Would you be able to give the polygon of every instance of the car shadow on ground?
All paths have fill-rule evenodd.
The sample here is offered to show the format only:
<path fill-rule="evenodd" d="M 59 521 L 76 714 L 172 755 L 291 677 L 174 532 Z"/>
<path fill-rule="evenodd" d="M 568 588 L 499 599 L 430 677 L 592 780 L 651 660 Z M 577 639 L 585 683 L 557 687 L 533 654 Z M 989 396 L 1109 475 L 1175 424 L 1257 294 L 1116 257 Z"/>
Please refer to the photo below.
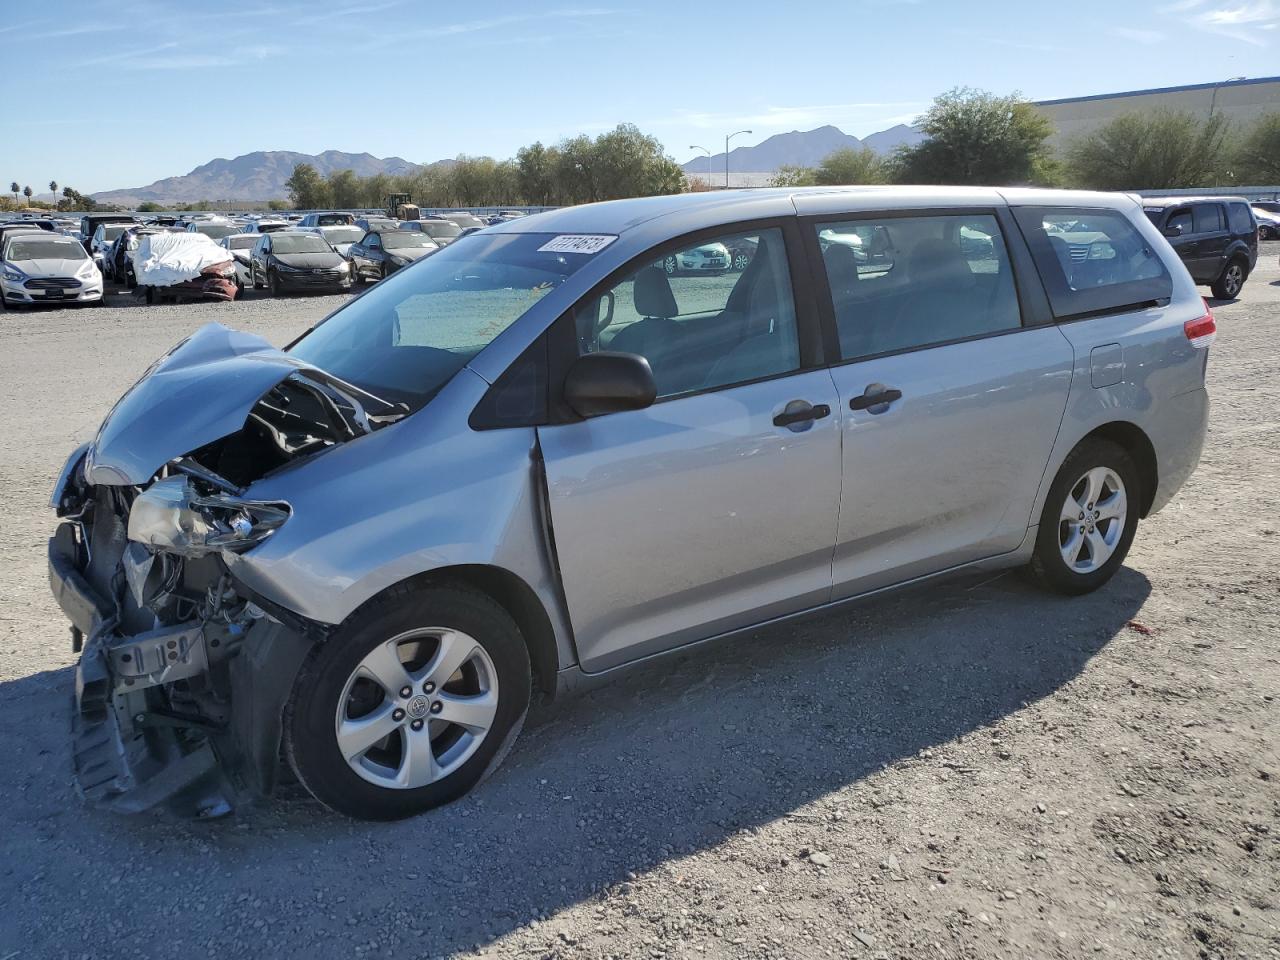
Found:
<path fill-rule="evenodd" d="M 155 878 L 222 871 L 232 898 L 242 890 L 280 908 L 293 904 L 295 920 L 341 939 L 402 924 L 406 912 L 429 939 L 432 955 L 461 950 L 567 907 L 640 873 L 789 814 L 898 761 L 964 736 L 1059 690 L 1124 629 L 1151 591 L 1144 575 L 1124 567 L 1106 588 L 1088 597 L 1071 599 L 1042 593 L 1013 573 L 928 587 L 771 627 L 637 669 L 610 685 L 546 709 L 531 723 L 503 767 L 466 799 L 417 818 L 393 824 L 353 824 L 294 792 L 227 820 L 199 824 L 123 817 L 83 809 L 70 790 L 65 725 L 69 678 L 63 669 L 0 685 L 0 748 L 9 753 L 23 730 L 22 750 L 38 752 L 21 761 L 20 793 L 0 813 L 0 830 L 36 831 L 76 849 L 75 863 L 33 862 L 22 869 L 46 875 L 50 911 L 65 912 L 59 880 L 118 873 L 121 861 L 138 862 L 142 850 Z M 102 889 L 142 932 L 164 925 L 169 898 L 130 901 L 126 885 Z M 31 857 L 55 859 L 46 847 L 31 845 Z M 14 879 L 0 875 L 0 897 Z"/>

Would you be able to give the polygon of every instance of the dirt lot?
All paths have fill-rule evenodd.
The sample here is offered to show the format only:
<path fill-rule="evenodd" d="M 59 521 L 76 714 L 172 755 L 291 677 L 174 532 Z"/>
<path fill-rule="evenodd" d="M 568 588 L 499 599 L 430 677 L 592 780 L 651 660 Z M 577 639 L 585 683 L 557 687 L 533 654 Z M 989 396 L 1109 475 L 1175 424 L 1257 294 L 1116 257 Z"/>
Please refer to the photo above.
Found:
<path fill-rule="evenodd" d="M 0 785 L 0 957 L 422 957 L 464 954 L 503 957 L 1178 957 L 1280 957 L 1280 418 L 1280 244 L 1270 244 L 1241 301 L 1217 307 L 1220 335 L 1209 362 L 1214 408 L 1202 466 L 1165 512 L 1142 524 L 1127 566 L 1103 592 L 1075 601 L 1042 595 L 1013 575 L 949 585 L 767 630 L 745 641 L 689 654 L 554 709 L 529 729 L 503 768 L 471 798 L 407 823 L 373 826 L 343 821 L 297 795 L 229 820 L 203 823 L 117 818 L 83 808 L 73 793 L 66 738 L 71 656 L 65 623 L 49 597 L 44 568 L 48 492 L 63 458 L 152 359 L 198 325 L 214 318 L 285 342 L 341 299 L 0 314 L 0 753 L 6 769 Z"/>

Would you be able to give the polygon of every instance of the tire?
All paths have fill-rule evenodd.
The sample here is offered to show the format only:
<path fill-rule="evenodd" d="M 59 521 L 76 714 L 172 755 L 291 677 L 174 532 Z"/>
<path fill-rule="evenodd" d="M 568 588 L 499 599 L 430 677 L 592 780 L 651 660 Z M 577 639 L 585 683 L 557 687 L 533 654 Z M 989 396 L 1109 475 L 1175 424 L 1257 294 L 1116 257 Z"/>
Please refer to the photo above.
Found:
<path fill-rule="evenodd" d="M 668 255 L 663 262 L 663 266 L 665 273 L 669 276 L 673 276 L 677 275 L 679 268 L 677 258 L 673 255 Z"/>
<path fill-rule="evenodd" d="M 349 817 L 371 820 L 394 820 L 412 816 L 462 797 L 498 765 L 523 727 L 532 694 L 529 654 L 519 630 L 507 612 L 487 595 L 467 587 L 447 585 L 420 587 L 405 584 L 394 588 L 362 607 L 310 653 L 296 678 L 284 718 L 284 752 L 299 781 L 324 805 Z M 453 708 L 470 696 L 472 707 L 483 702 L 486 725 L 479 735 L 455 723 L 432 719 L 453 695 Z M 426 686 L 432 667 L 446 651 L 444 633 L 452 636 L 447 652 L 463 664 L 438 691 Z M 371 662 L 393 684 L 404 681 L 402 658 L 407 661 L 409 698 L 364 672 Z M 362 749 L 358 724 L 377 717 L 377 729 L 391 732 Z M 339 724 L 355 724 L 349 727 L 349 761 L 339 745 Z M 385 658 L 389 649 L 401 650 L 394 661 Z M 475 659 L 460 659 L 464 650 Z"/>
<path fill-rule="evenodd" d="M 363 288 L 365 281 L 357 265 L 353 260 L 351 269 L 352 283 L 352 289 Z"/>
<path fill-rule="evenodd" d="M 1039 524 L 1033 555 L 1029 567 L 1032 577 L 1043 587 L 1069 595 L 1079 595 L 1094 591 L 1108 582 L 1123 562 L 1132 543 L 1144 494 L 1136 465 L 1128 453 L 1116 443 L 1101 439 L 1085 439 L 1068 455 L 1049 490 Z M 1123 514 L 1119 517 L 1092 517 L 1115 509 L 1115 493 L 1123 495 Z M 1089 478 L 1105 480 L 1092 502 L 1083 499 L 1090 491 Z M 1076 548 L 1076 565 L 1069 564 L 1066 556 L 1081 539 L 1085 542 Z M 1067 510 L 1069 497 L 1076 506 Z M 1068 520 L 1068 512 L 1075 516 Z"/>
<path fill-rule="evenodd" d="M 744 252 L 740 251 L 732 255 L 732 268 L 734 272 L 743 272 L 751 262 L 751 256 Z"/>
<path fill-rule="evenodd" d="M 156 302 L 156 295 L 154 287 L 148 286 L 145 291 L 145 301 L 147 305 L 154 305 Z"/>
<path fill-rule="evenodd" d="M 256 270 L 251 270 L 250 278 L 251 280 L 251 285 L 254 290 L 263 290 L 263 285 L 257 276 Z"/>
<path fill-rule="evenodd" d="M 1248 264 L 1243 260 L 1237 257 L 1229 261 L 1218 280 L 1210 286 L 1215 299 L 1232 300 L 1237 298 L 1248 276 Z"/>
<path fill-rule="evenodd" d="M 280 283 L 278 275 L 274 270 L 268 272 L 267 285 L 270 296 L 274 298 L 282 296 L 283 292 Z"/>

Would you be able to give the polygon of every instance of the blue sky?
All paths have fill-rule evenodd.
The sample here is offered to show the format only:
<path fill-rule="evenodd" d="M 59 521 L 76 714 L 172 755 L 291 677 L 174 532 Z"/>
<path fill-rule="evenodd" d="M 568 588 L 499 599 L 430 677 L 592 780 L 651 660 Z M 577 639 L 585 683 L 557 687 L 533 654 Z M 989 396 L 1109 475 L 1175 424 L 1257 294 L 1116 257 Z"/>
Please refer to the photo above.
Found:
<path fill-rule="evenodd" d="M 830 123 L 859 136 L 914 118 L 936 94 L 959 84 L 1047 99 L 1280 73 L 1280 0 L 1081 0 L 1052 4 L 1036 0 L 905 0 L 658 2 L 587 0 L 470 3 L 422 0 L 172 0 L 5 0 L 0 28 L 0 101 L 6 104 L 0 177 L 43 189 L 51 178 L 86 192 L 143 185 L 161 177 L 184 174 L 205 161 L 263 149 L 367 151 L 422 162 L 465 153 L 510 157 L 519 146 L 633 122 L 659 138 L 679 162 L 692 158 L 689 143 L 722 150 L 724 133 L 750 127 L 734 146 L 760 141 L 770 134 Z"/>

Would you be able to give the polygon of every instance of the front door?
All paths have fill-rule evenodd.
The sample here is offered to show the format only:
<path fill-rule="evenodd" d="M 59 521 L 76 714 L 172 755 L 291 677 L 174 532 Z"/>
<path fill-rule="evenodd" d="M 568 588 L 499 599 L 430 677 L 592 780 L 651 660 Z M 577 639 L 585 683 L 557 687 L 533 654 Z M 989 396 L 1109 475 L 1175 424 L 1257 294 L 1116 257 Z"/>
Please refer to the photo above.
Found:
<path fill-rule="evenodd" d="M 814 223 L 832 293 L 841 363 L 831 369 L 840 394 L 843 441 L 843 494 L 833 567 L 834 597 L 840 599 L 1016 549 L 1026 535 L 1030 511 L 1064 412 L 1072 374 L 1073 349 L 1055 326 L 1024 328 L 1006 246 L 996 217 L 989 213 Z M 891 241 L 880 260 L 846 238 L 880 231 Z"/>
<path fill-rule="evenodd" d="M 768 227 L 657 249 L 625 277 L 580 305 L 575 317 L 580 351 L 628 351 L 648 358 L 658 386 L 658 400 L 648 408 L 539 429 L 562 579 L 581 664 L 589 672 L 826 602 L 831 588 L 831 557 L 839 507 L 840 459 L 836 392 L 829 371 L 801 363 L 811 314 L 796 309 L 782 228 Z M 735 269 L 729 250 L 748 250 Z M 669 274 L 664 264 L 675 256 L 680 268 Z"/>

